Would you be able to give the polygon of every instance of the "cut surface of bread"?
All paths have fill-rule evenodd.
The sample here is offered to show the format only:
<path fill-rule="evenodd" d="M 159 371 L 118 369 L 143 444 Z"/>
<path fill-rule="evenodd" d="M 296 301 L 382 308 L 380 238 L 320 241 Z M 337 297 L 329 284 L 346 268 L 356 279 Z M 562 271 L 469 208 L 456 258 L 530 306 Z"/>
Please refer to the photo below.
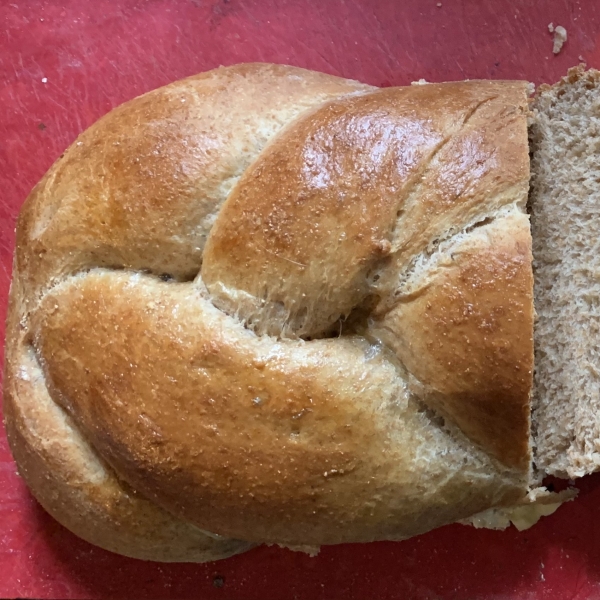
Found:
<path fill-rule="evenodd" d="M 536 322 L 535 327 L 535 385 L 533 419 L 536 467 L 543 472 L 563 477 L 579 477 L 600 469 L 600 73 L 577 67 L 555 86 L 542 86 L 534 99 L 532 124 L 530 129 L 532 177 L 530 199 L 534 262 Z"/>

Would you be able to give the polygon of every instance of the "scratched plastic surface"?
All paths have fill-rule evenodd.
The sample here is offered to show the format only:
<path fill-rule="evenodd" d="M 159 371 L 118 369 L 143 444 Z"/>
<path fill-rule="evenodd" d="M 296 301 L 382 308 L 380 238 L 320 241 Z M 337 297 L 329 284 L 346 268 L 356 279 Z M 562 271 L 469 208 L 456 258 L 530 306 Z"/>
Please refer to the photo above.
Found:
<path fill-rule="evenodd" d="M 141 93 L 193 73 L 242 61 L 284 62 L 357 79 L 380 86 L 399 85 L 423 78 L 432 81 L 472 78 L 523 78 L 537 83 L 554 81 L 582 59 L 600 69 L 600 1 L 594 0 L 183 0 L 66 2 L 6 1 L 0 3 L 0 339 L 3 335 L 17 212 L 32 187 L 77 134 L 114 106 Z M 238 598 L 262 600 L 285 599 L 445 599 L 504 598 L 519 599 L 600 598 L 600 477 L 589 477 L 579 482 L 580 499 L 568 504 L 527 532 L 494 532 L 453 525 L 406 542 L 325 547 L 317 558 L 273 547 L 265 547 L 210 565 L 162 565 L 122 558 L 88 545 L 62 528 L 35 503 L 17 474 L 2 431 L 0 435 L 0 598 Z M 559 55 L 553 56 L 549 22 L 566 27 L 569 38 Z"/>

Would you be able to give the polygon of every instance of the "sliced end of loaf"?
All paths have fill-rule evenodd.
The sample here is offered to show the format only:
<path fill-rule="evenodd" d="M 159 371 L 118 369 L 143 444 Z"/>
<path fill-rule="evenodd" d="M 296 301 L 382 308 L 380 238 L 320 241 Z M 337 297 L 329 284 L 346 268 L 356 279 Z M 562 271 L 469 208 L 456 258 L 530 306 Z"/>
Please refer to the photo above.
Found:
<path fill-rule="evenodd" d="M 600 72 L 576 67 L 557 84 L 540 88 L 533 104 L 533 120 L 531 128 L 532 172 L 530 199 L 533 242 L 536 311 L 533 427 L 536 467 L 547 473 L 564 477 L 578 477 L 600 469 L 600 127 Z"/>

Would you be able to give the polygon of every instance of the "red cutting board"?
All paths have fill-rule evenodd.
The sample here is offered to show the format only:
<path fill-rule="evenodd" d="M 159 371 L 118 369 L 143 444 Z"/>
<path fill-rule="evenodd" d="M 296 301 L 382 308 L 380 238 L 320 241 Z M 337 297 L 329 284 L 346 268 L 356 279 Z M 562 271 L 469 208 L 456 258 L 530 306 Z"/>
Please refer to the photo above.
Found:
<path fill-rule="evenodd" d="M 4 320 L 9 286 L 16 214 L 31 188 L 78 133 L 114 106 L 137 95 L 190 74 L 242 61 L 284 62 L 384 86 L 401 85 L 422 78 L 433 81 L 473 78 L 524 78 L 536 83 L 553 82 L 581 60 L 600 69 L 600 0 L 154 0 L 36 1 L 0 1 L 0 339 L 4 338 Z M 221 562 L 204 565 L 162 565 L 128 559 L 94 548 L 63 529 L 36 504 L 18 476 L 2 431 L 0 435 L 0 597 L 47 598 L 139 598 L 348 599 L 600 598 L 600 477 L 588 477 L 579 483 L 581 497 L 525 533 L 484 531 L 455 524 L 406 542 L 325 547 L 316 559 L 276 547 L 263 547 Z M 553 56 L 549 22 L 566 27 L 568 40 L 559 56 Z"/>

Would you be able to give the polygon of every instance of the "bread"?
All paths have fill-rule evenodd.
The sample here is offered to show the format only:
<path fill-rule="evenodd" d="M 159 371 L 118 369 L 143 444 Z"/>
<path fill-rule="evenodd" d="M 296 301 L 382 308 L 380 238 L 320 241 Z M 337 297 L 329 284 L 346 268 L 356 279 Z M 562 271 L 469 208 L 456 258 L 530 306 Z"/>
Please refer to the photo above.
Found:
<path fill-rule="evenodd" d="M 597 470 L 600 465 L 600 356 L 598 350 L 600 331 L 600 249 L 597 223 L 600 197 L 600 72 L 579 67 L 569 71 L 569 75 L 553 87 L 543 86 L 538 92 L 533 107 L 534 112 L 531 130 L 532 172 L 531 214 L 533 237 L 536 306 L 534 427 L 536 434 L 536 462 L 539 469 L 558 476 L 575 478 Z"/>
<path fill-rule="evenodd" d="M 307 548 L 333 543 L 403 539 L 442 525 L 526 502 L 532 488 L 530 421 L 533 368 L 533 279 L 530 229 L 526 206 L 530 186 L 527 83 L 478 81 L 382 89 L 292 67 L 255 64 L 223 68 L 169 85 L 118 107 L 81 135 L 33 190 L 19 217 L 7 332 L 4 420 L 19 470 L 42 505 L 73 532 L 110 550 L 147 559 L 200 561 L 220 558 L 262 542 Z"/>

